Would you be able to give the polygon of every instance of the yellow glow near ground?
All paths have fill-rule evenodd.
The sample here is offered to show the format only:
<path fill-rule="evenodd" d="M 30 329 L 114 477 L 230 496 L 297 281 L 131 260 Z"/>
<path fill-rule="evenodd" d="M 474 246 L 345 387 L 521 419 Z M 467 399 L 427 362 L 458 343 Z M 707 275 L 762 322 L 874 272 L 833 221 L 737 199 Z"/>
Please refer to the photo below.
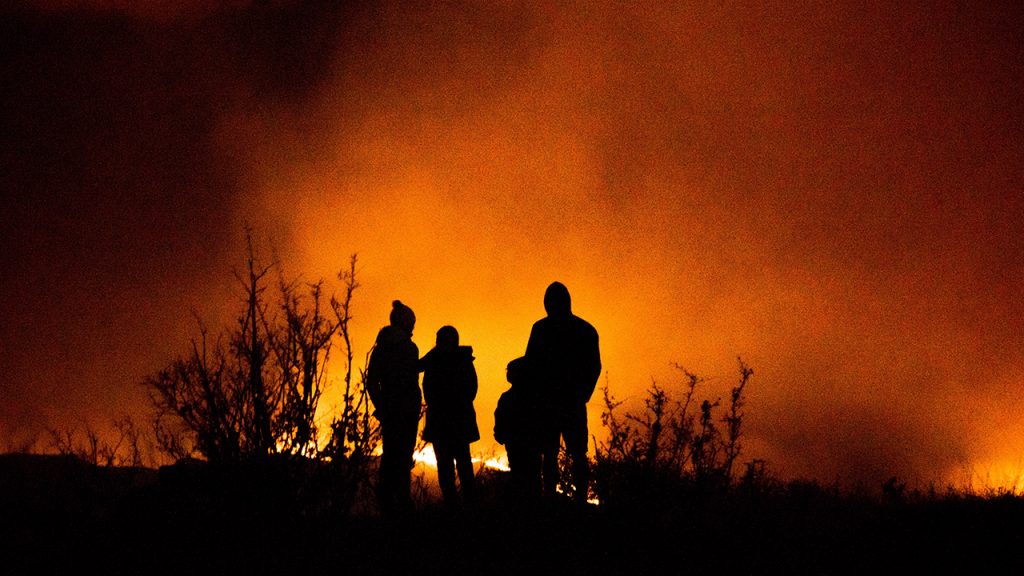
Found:
<path fill-rule="evenodd" d="M 1024 490 L 1024 457 L 1020 457 L 1010 460 L 996 460 L 989 462 L 976 463 L 961 473 L 961 477 L 957 479 L 955 485 L 973 493 L 984 493 L 993 492 L 1019 494 Z"/>
<path fill-rule="evenodd" d="M 503 453 L 485 457 L 481 455 L 474 456 L 472 460 L 474 464 L 481 464 L 486 468 L 506 472 L 510 471 L 508 464 L 507 456 Z M 431 445 L 428 444 L 423 448 L 414 452 L 413 459 L 416 464 L 427 466 L 436 469 L 437 465 L 436 455 Z"/>

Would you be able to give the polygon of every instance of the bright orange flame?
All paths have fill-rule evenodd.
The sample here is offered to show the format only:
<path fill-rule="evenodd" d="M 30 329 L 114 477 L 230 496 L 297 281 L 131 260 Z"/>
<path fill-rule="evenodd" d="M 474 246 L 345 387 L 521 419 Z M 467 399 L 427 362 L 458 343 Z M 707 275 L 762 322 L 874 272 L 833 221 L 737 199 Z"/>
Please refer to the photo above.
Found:
<path fill-rule="evenodd" d="M 1001 493 L 1020 494 L 1024 488 L 1024 458 L 1019 458 L 1012 460 L 998 460 L 990 462 L 975 462 L 968 469 L 953 476 L 949 482 L 951 486 L 965 490 L 971 493 Z"/>
<path fill-rule="evenodd" d="M 481 455 L 474 456 L 471 461 L 475 464 L 481 464 L 487 468 L 506 472 L 510 471 L 508 464 L 507 456 L 503 453 L 485 457 Z M 437 465 L 436 456 L 431 444 L 427 444 L 426 446 L 414 452 L 413 459 L 416 464 L 421 465 L 428 466 L 436 469 Z"/>

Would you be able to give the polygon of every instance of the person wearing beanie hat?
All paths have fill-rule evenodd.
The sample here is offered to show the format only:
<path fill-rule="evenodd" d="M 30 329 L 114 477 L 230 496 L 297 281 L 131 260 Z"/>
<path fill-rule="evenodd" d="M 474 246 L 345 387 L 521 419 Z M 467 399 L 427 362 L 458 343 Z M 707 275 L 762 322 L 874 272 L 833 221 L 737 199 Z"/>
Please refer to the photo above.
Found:
<path fill-rule="evenodd" d="M 415 313 L 399 300 L 394 300 L 389 319 L 390 323 L 379 331 L 370 358 L 367 370 L 366 385 L 374 410 L 374 416 L 380 421 L 383 451 L 379 468 L 377 492 L 378 502 L 381 512 L 386 514 L 411 509 L 411 472 L 422 402 L 418 367 L 419 357 L 418 348 L 411 338 L 415 324 Z"/>
<path fill-rule="evenodd" d="M 413 331 L 416 319 L 413 310 L 399 300 L 394 300 L 392 304 L 392 308 L 389 319 L 392 326 L 408 332 L 411 337 Z"/>
<path fill-rule="evenodd" d="M 586 502 L 589 488 L 588 433 L 586 405 L 594 392 L 601 370 L 598 334 L 593 325 L 572 313 L 570 294 L 565 285 L 554 281 L 547 288 L 544 297 L 544 304 L 547 315 L 533 325 L 525 354 L 533 373 L 551 406 L 547 422 L 539 425 L 545 437 L 543 444 L 543 482 L 545 495 L 553 497 L 557 484 L 558 474 L 556 457 L 560 441 L 564 440 L 571 462 L 571 473 L 575 499 Z"/>

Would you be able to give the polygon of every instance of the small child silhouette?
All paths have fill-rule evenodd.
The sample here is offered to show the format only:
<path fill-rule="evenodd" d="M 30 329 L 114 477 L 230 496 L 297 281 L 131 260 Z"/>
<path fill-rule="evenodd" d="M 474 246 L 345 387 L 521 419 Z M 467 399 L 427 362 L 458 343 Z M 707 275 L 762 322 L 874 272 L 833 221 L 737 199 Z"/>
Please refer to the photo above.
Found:
<path fill-rule="evenodd" d="M 527 359 L 521 356 L 507 364 L 507 380 L 512 386 L 500 395 L 494 415 L 495 420 L 494 431 L 495 440 L 506 448 L 514 488 L 518 497 L 530 500 L 538 498 L 541 493 L 542 424 L 544 420 L 540 417 L 543 406 L 538 393 L 535 380 L 531 375 Z"/>

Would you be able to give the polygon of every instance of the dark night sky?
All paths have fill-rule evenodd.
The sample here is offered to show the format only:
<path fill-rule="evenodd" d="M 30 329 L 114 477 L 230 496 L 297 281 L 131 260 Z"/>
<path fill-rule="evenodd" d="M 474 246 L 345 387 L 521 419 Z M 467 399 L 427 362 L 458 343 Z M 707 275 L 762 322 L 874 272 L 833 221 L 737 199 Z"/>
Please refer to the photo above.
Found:
<path fill-rule="evenodd" d="M 871 481 L 897 474 L 911 479 L 957 481 L 970 474 L 1013 474 L 1024 464 L 1024 421 L 1020 421 L 1024 334 L 1023 41 L 1021 8 L 788 3 L 766 6 L 632 8 L 594 2 L 542 10 L 530 3 L 466 2 L 414 9 L 390 3 L 268 2 L 214 8 L 215 2 L 67 2 L 20 2 L 0 12 L 0 155 L 2 274 L 0 278 L 0 429 L 13 447 L 43 429 L 147 413 L 141 379 L 184 350 L 194 329 L 193 310 L 213 325 L 229 317 L 247 223 L 278 253 L 290 272 L 331 278 L 354 251 L 364 263 L 357 346 L 364 350 L 396 296 L 413 305 L 420 319 L 416 341 L 426 351 L 438 326 L 452 322 L 476 348 L 482 388 L 477 406 L 486 431 L 507 362 L 521 352 L 547 282 L 562 278 L 573 293 L 576 310 L 599 328 L 612 392 L 635 403 L 652 377 L 670 383 L 674 361 L 713 377 L 713 386 L 729 386 L 737 353 L 755 367 L 749 450 L 786 474 Z"/>

